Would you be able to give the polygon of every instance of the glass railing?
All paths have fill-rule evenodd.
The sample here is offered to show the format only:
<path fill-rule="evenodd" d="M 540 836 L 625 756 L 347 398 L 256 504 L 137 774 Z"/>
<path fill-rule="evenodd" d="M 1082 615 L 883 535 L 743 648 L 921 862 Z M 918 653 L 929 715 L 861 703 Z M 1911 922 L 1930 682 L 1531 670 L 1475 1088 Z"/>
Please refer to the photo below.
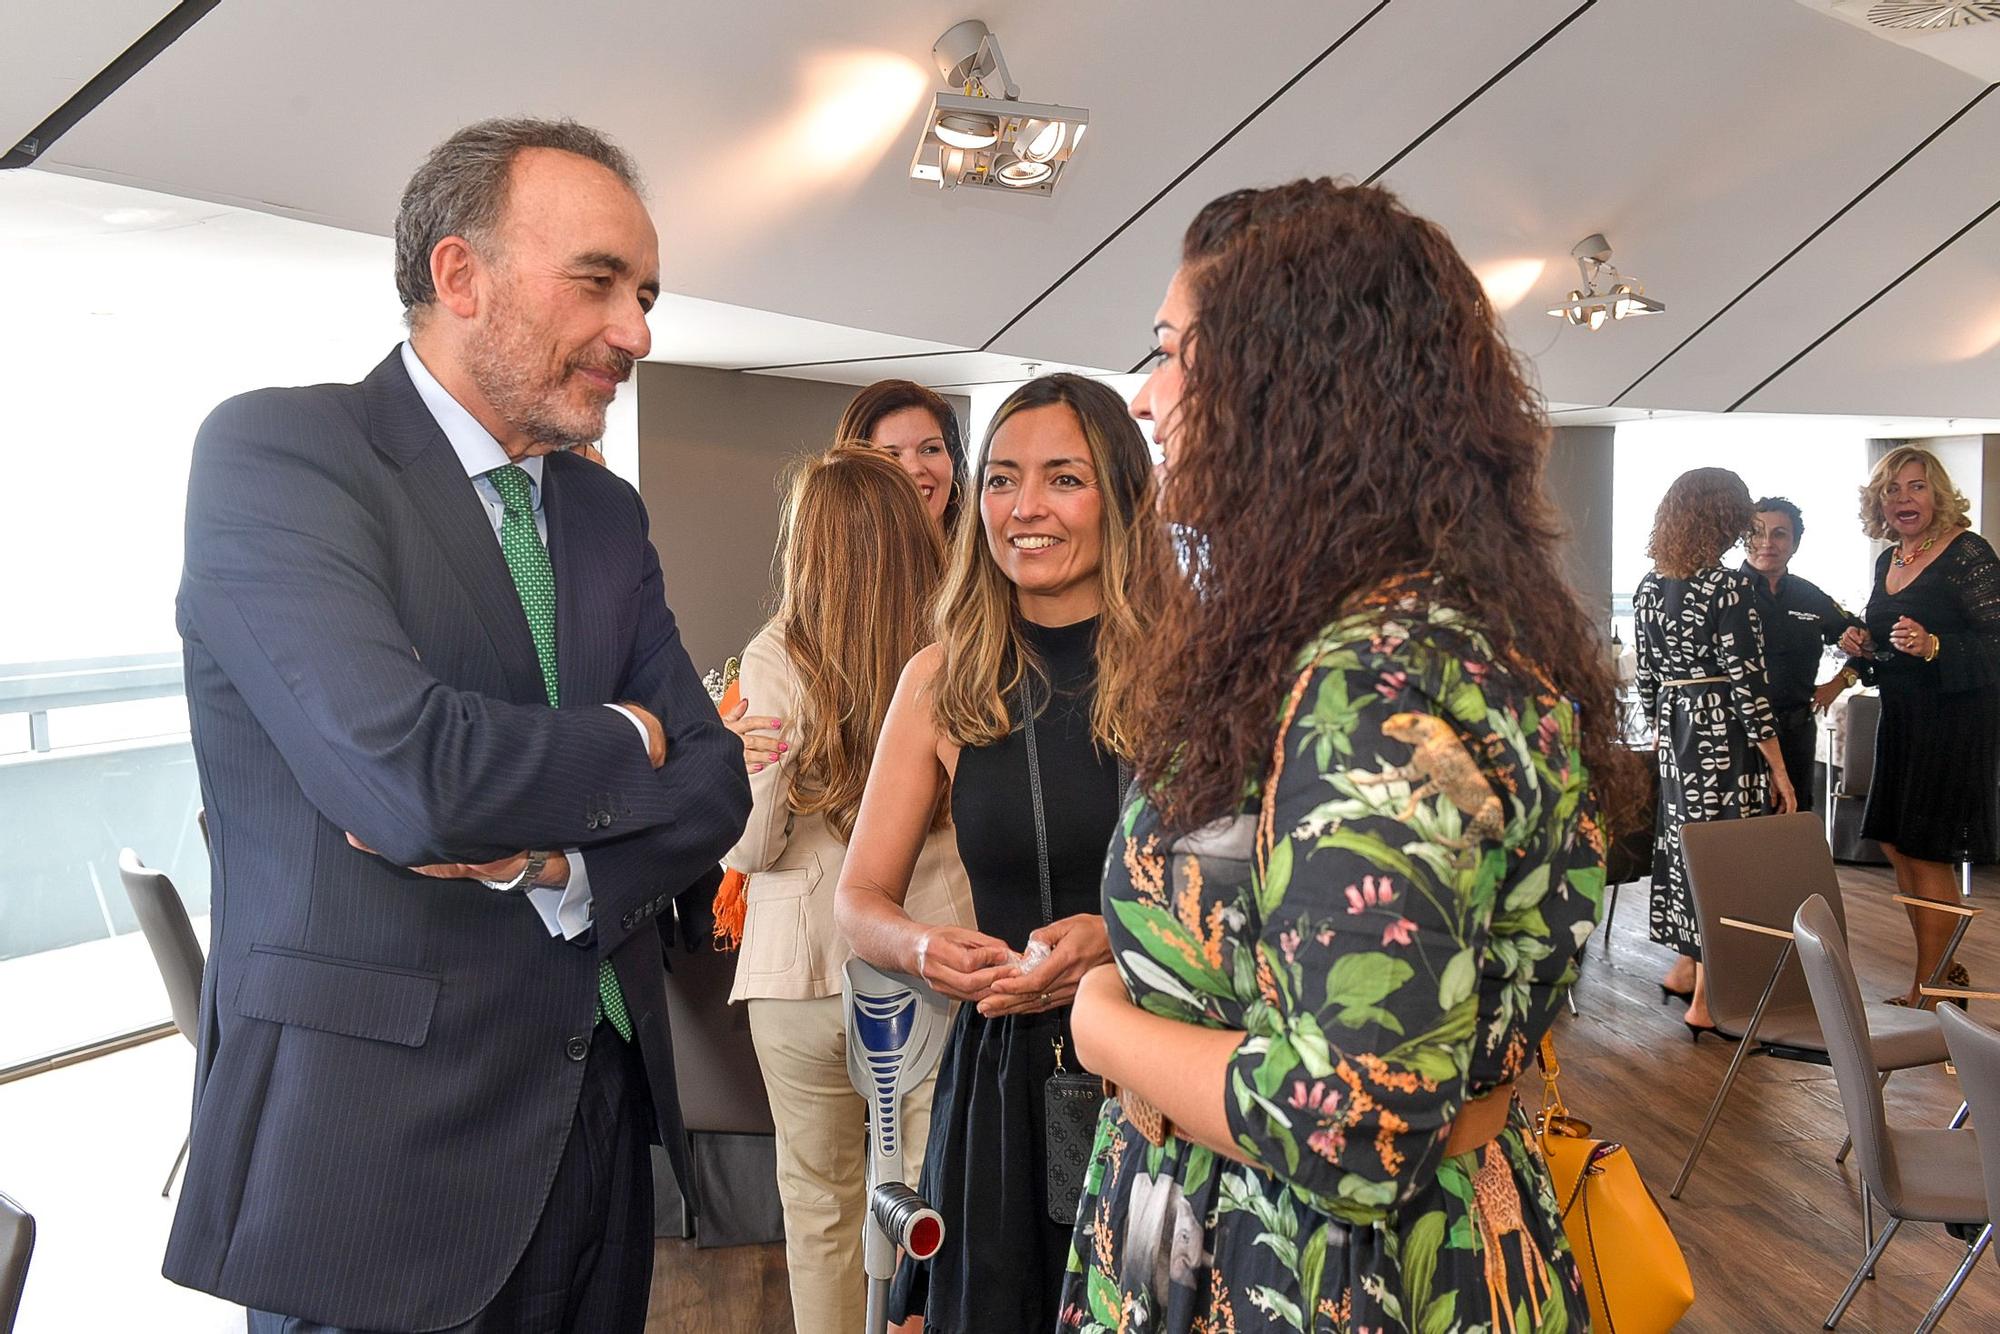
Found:
<path fill-rule="evenodd" d="M 169 1014 L 165 991 L 119 877 L 118 858 L 125 846 L 174 879 L 202 940 L 206 942 L 210 870 L 195 818 L 200 804 L 177 653 L 0 666 L 0 843 L 9 870 L 0 908 L 0 1072 L 159 1025 Z"/>

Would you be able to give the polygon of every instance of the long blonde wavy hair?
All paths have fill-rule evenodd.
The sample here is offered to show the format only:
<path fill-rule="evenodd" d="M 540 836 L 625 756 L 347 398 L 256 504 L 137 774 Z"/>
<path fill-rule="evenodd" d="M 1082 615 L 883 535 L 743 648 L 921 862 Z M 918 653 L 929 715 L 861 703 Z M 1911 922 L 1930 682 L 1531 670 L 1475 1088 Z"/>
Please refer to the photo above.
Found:
<path fill-rule="evenodd" d="M 1867 482 L 1860 490 L 1860 518 L 1864 532 L 1869 538 L 1894 542 L 1898 537 L 1887 522 L 1884 504 L 1887 488 L 1903 468 L 1913 462 L 1922 463 L 1933 498 L 1934 514 L 1930 532 L 1938 537 L 1954 529 L 1970 527 L 1970 501 L 1954 484 L 1939 459 L 1930 450 L 1906 444 L 1893 449 L 1876 464 Z"/>
<path fill-rule="evenodd" d="M 843 842 L 850 838 L 882 726 L 903 666 L 927 642 L 931 610 L 943 567 L 942 539 L 913 482 L 893 460 L 864 442 L 848 442 L 798 465 L 783 510 L 780 541 L 781 601 L 773 620 L 801 685 L 789 806 L 797 814 L 820 814 Z"/>
<path fill-rule="evenodd" d="M 984 493 L 984 469 L 997 433 L 1016 413 L 1060 404 L 1078 420 L 1103 499 L 1099 572 L 1101 601 L 1095 647 L 1097 675 L 1092 714 L 1092 737 L 1100 748 L 1124 758 L 1134 753 L 1133 723 L 1139 697 L 1138 650 L 1153 621 L 1150 603 L 1135 589 L 1157 583 L 1134 578 L 1139 571 L 1171 559 L 1163 526 L 1154 513 L 1153 466 L 1143 438 L 1122 399 L 1103 383 L 1073 374 L 1053 374 L 1030 381 L 1008 397 L 990 423 L 971 474 L 975 499 Z M 1031 675 L 1047 697 L 1047 671 L 1023 636 L 1016 591 L 993 555 L 981 507 L 976 506 L 954 533 L 950 563 L 938 601 L 935 633 L 943 658 L 932 687 L 933 720 L 940 733 L 963 747 L 987 745 L 1003 739 L 1013 728 L 1006 702 Z"/>

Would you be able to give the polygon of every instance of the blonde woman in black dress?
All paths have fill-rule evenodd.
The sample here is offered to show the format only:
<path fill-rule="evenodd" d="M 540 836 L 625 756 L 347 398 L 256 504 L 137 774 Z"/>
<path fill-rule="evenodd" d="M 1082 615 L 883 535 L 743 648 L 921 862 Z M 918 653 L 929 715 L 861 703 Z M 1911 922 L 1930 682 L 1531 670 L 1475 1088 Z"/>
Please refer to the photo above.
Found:
<path fill-rule="evenodd" d="M 972 475 L 976 505 L 957 533 L 937 617 L 937 639 L 906 667 L 885 722 L 836 894 L 836 918 L 860 958 L 922 979 L 960 1004 L 939 1070 L 920 1191 L 948 1222 L 943 1246 L 930 1262 L 903 1265 L 890 1294 L 891 1318 L 922 1314 L 927 1334 L 1013 1334 L 1054 1329 L 1077 1195 L 1052 1198 L 1044 1092 L 1061 1044 L 1077 1069 L 1068 1016 L 1082 974 L 1111 957 L 1099 888 L 1118 810 L 1134 698 L 1143 687 L 1133 665 L 1152 616 L 1128 590 L 1136 571 L 1168 561 L 1165 533 L 1154 516 L 1150 455 L 1120 396 L 1100 382 L 1061 373 L 1026 383 L 997 409 Z M 906 887 L 938 802 L 947 801 L 973 899 L 977 930 L 913 917 Z M 1033 944 L 1049 949 L 1039 965 L 1020 967 Z M 1038 850 L 1046 838 L 1046 899 Z"/>
<path fill-rule="evenodd" d="M 1861 518 L 1868 537 L 1895 543 L 1879 557 L 1864 630 L 1849 630 L 1841 642 L 1859 669 L 1881 689 L 1882 712 L 1877 734 L 1875 766 L 1862 833 L 1883 845 L 1904 895 L 1955 905 L 1957 863 L 2000 861 L 2000 560 L 1985 539 L 1970 531 L 1969 500 L 1957 490 L 1934 454 L 1907 445 L 1885 455 L 1862 490 Z M 1917 943 L 1915 978 L 1902 1003 L 1916 1003 L 1943 953 L 1955 922 L 1949 914 L 1908 909 Z M 1953 982 L 1965 986 L 1965 974 L 1954 965 Z"/>
<path fill-rule="evenodd" d="M 1674 482 L 1658 508 L 1647 552 L 1655 564 L 1634 596 L 1637 685 L 1646 715 L 1655 721 L 1661 797 L 1656 837 L 1650 919 L 1652 938 L 1682 955 L 1660 985 L 1664 994 L 1686 996 L 1691 1039 L 1716 1030 L 1708 1009 L 1699 932 L 1681 846 L 1681 827 L 1688 822 L 1763 815 L 1773 804 L 1781 814 L 1796 810 L 1796 798 L 1785 769 L 1770 704 L 1761 633 L 1748 573 L 1722 566 L 1722 557 L 1748 533 L 1753 515 L 1751 498 L 1741 478 L 1727 469 L 1707 468 L 1686 472 Z"/>

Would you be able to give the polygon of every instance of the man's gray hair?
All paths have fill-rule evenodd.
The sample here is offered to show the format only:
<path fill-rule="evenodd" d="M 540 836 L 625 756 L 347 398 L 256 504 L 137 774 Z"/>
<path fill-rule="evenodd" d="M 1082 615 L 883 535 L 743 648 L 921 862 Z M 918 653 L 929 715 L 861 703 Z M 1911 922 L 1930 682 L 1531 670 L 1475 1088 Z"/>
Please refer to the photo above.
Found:
<path fill-rule="evenodd" d="M 515 118 L 490 118 L 465 127 L 434 148 L 405 187 L 395 227 L 395 278 L 407 321 L 413 324 L 437 298 L 430 271 L 430 255 L 439 242 L 452 235 L 462 236 L 476 248 L 489 247 L 506 203 L 513 158 L 523 150 L 541 148 L 571 153 L 602 165 L 637 194 L 643 194 L 642 182 L 629 156 L 599 131 L 567 119 Z"/>

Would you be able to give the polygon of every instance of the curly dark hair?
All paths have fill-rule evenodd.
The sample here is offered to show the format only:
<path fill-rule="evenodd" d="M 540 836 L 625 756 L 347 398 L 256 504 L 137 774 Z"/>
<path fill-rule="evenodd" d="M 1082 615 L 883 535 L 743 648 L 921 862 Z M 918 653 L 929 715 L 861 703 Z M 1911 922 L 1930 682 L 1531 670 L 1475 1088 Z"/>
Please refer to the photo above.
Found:
<path fill-rule="evenodd" d="M 1646 552 L 1661 577 L 1685 579 L 1714 564 L 1749 531 L 1755 513 L 1747 487 L 1735 472 L 1720 468 L 1697 468 L 1684 473 L 1673 482 L 1657 508 Z"/>
<path fill-rule="evenodd" d="M 1562 572 L 1563 531 L 1541 481 L 1548 437 L 1541 401 L 1503 337 L 1482 288 L 1444 233 L 1383 189 L 1319 179 L 1230 193 L 1204 207 L 1185 234 L 1181 267 L 1195 314 L 1180 343 L 1185 375 L 1162 509 L 1199 536 L 1199 578 L 1171 580 L 1142 668 L 1156 688 L 1139 723 L 1136 766 L 1171 829 L 1189 830 L 1234 809 L 1269 758 L 1273 721 L 1297 652 L 1323 627 L 1398 576 L 1433 575 L 1452 603 L 1480 619 L 1500 657 L 1576 701 L 1583 751 L 1608 822 L 1625 812 L 1634 770 L 1620 741 L 1612 669 L 1599 620 L 1585 610 Z"/>
<path fill-rule="evenodd" d="M 1802 513 L 1798 505 L 1787 498 L 1779 496 L 1768 496 L 1757 499 L 1753 504 L 1753 513 L 1781 513 L 1789 519 L 1795 548 L 1802 540 L 1804 527 Z"/>

